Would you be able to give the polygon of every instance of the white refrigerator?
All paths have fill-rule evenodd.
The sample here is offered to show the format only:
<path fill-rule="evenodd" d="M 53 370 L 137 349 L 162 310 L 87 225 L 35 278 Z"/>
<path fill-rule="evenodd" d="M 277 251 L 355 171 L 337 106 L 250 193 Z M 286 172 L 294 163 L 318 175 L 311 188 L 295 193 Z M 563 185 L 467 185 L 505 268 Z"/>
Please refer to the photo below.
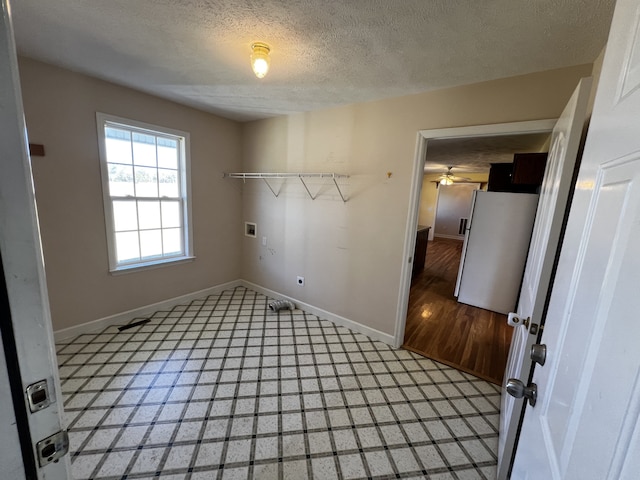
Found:
<path fill-rule="evenodd" d="M 456 286 L 455 295 L 459 302 L 504 314 L 515 311 L 528 252 L 538 201 L 538 194 L 491 192 L 476 190 L 473 195 L 470 215 L 467 225 Z"/>

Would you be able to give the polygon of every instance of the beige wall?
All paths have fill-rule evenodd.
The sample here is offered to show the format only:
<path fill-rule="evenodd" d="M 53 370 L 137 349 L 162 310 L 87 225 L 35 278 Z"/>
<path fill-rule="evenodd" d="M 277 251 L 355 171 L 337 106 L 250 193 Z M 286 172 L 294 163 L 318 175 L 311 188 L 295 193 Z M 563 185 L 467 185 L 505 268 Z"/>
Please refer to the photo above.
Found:
<path fill-rule="evenodd" d="M 243 278 L 393 336 L 399 295 L 404 241 L 409 210 L 410 185 L 418 130 L 553 118 L 559 115 L 580 78 L 591 74 L 591 65 L 568 68 L 397 98 L 269 119 L 245 124 L 243 130 L 243 170 L 248 171 L 332 171 L 351 174 L 346 190 L 350 200 L 344 205 L 329 188 L 314 201 L 306 198 L 299 183 L 288 181 L 276 199 L 261 182 L 248 182 L 243 192 L 243 220 L 258 222 L 258 239 L 243 238 Z M 296 286 L 296 275 L 305 275 L 305 287 Z M 261 245 L 260 238 L 263 234 L 268 240 L 266 247 Z"/>
<path fill-rule="evenodd" d="M 425 174 L 423 177 L 420 199 L 418 224 L 432 227 L 429 234 L 432 241 L 435 231 L 435 215 L 436 211 L 438 190 L 435 183 L 441 174 Z M 486 188 L 486 183 L 488 180 L 488 173 L 484 174 L 472 173 L 465 173 L 460 175 L 481 183 L 481 188 Z M 429 161 L 427 154 L 427 162 Z"/>
<path fill-rule="evenodd" d="M 409 208 L 410 185 L 417 130 L 557 117 L 580 77 L 591 74 L 591 64 L 410 96 L 240 124 L 122 87 L 24 58 L 20 63 L 26 119 L 31 142 L 45 144 L 46 157 L 33 157 L 33 167 L 54 329 L 65 328 L 227 282 L 243 278 L 383 332 L 392 336 L 399 294 L 403 244 Z M 197 259 L 189 263 L 121 275 L 109 275 L 95 121 L 96 111 L 191 132 L 194 248 Z M 262 182 L 249 182 L 243 187 L 239 180 L 222 180 L 222 171 L 347 172 L 351 177 L 340 182 L 350 201 L 343 203 L 330 181 L 310 183 L 311 191 L 319 195 L 315 201 L 310 200 L 299 181 L 274 182 L 280 198 L 275 198 Z M 435 190 L 430 182 L 423 190 L 419 223 L 433 226 Z M 258 239 L 241 236 L 242 221 L 258 222 Z M 296 275 L 306 276 L 305 287 L 296 286 Z"/>
<path fill-rule="evenodd" d="M 138 92 L 27 59 L 20 59 L 20 71 L 26 119 L 30 142 L 45 145 L 46 157 L 33 157 L 33 171 L 54 329 L 58 330 L 234 280 L 240 277 L 241 193 L 239 187 L 222 178 L 222 171 L 239 169 L 240 149 L 240 124 Z M 118 275 L 109 275 L 95 116 L 96 111 L 190 132 L 191 142 L 192 211 L 195 260 L 189 263 Z"/>
<path fill-rule="evenodd" d="M 461 224 L 461 219 L 466 218 L 468 219 L 470 215 L 473 192 L 479 188 L 480 184 L 463 184 L 459 183 L 448 186 L 444 185 L 440 186 L 438 190 L 438 200 L 436 212 L 436 219 L 434 227 L 434 234 L 438 236 L 461 239 L 464 239 L 464 231 L 460 232 Z"/>

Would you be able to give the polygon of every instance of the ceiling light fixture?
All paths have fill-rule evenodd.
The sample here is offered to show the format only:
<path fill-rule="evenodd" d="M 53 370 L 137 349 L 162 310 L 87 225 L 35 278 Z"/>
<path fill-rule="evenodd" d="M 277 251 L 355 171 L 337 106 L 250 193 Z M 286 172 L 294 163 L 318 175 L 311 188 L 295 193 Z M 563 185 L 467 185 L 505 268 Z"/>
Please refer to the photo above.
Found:
<path fill-rule="evenodd" d="M 451 185 L 455 182 L 448 176 L 445 176 L 447 177 L 442 178 L 439 183 L 442 185 Z"/>
<path fill-rule="evenodd" d="M 453 174 L 452 171 L 453 166 L 449 166 L 446 173 L 440 175 L 436 181 L 441 185 L 452 185 L 457 182 L 467 182 L 472 179 L 465 177 L 459 177 Z"/>
<path fill-rule="evenodd" d="M 253 71 L 258 79 L 264 78 L 269 70 L 270 62 L 270 48 L 267 44 L 260 42 L 256 42 L 251 45 L 252 51 L 250 58 Z"/>

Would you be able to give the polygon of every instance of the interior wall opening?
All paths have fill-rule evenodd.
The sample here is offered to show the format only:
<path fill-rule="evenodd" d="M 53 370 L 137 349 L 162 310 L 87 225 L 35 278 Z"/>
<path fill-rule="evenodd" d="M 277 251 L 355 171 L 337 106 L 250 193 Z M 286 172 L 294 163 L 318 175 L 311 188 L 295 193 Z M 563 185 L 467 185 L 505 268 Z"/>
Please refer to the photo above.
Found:
<path fill-rule="evenodd" d="M 514 154 L 538 154 L 548 151 L 550 133 L 554 120 L 420 132 L 415 162 L 421 161 L 414 186 L 418 190 L 415 196 L 415 224 L 412 232 L 413 264 L 405 299 L 405 318 L 399 319 L 396 339 L 397 345 L 497 384 L 501 384 L 510 344 L 511 328 L 507 326 L 506 313 L 498 308 L 476 306 L 458 301 L 456 289 L 464 262 L 463 254 L 470 227 L 470 214 L 475 191 L 496 191 L 519 200 L 518 194 L 536 194 L 536 188 L 515 184 L 510 187 L 500 184 L 500 178 L 509 169 L 509 181 L 513 175 Z M 450 196 L 467 207 L 442 205 Z M 498 280 L 494 286 L 497 293 L 504 289 Z M 427 243 L 421 240 L 427 227 Z M 421 248 L 425 248 L 423 264 L 421 257 Z M 460 215 L 460 208 L 467 211 L 467 215 Z"/>

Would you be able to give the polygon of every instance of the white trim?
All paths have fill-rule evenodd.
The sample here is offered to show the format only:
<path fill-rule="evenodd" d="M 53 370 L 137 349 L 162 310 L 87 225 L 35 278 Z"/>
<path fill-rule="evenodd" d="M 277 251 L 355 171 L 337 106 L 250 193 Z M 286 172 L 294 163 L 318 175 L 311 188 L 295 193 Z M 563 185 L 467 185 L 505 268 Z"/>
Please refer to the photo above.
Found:
<path fill-rule="evenodd" d="M 555 119 L 541 120 L 461 127 L 457 127 L 429 130 L 421 130 L 417 132 L 416 144 L 408 210 L 401 270 L 401 277 L 397 304 L 393 346 L 397 348 L 403 345 L 410 287 L 412 262 L 410 260 L 413 254 L 419 209 L 419 202 L 425 163 L 427 154 L 427 144 L 429 139 L 456 138 L 463 138 L 502 135 L 513 135 L 517 134 L 551 132 L 556 123 Z"/>
<path fill-rule="evenodd" d="M 408 305 L 408 299 L 412 270 L 418 220 L 420 202 L 424 173 L 424 166 L 426 161 L 427 143 L 419 131 L 416 140 L 412 178 L 407 219 L 405 230 L 405 237 L 402 261 L 397 308 L 393 345 L 395 348 L 399 348 L 403 343 Z"/>
<path fill-rule="evenodd" d="M 41 469 L 37 467 L 37 442 L 66 427 L 51 322 L 51 317 L 34 189 L 34 182 L 28 144 L 11 10 L 8 0 L 0 0 L 0 161 L 2 165 L 0 176 L 0 254 L 2 266 L 0 274 L 3 278 L 3 326 L 12 325 L 12 331 L 3 330 L 0 367 L 3 371 L 0 416 L 2 438 L 0 442 L 0 477 L 17 479 L 32 478 L 59 480 L 71 478 L 70 455 L 65 456 Z M 27 399 L 10 394 L 21 395 L 7 381 L 10 375 L 17 384 L 25 387 L 41 380 L 46 380 L 52 406 L 34 414 L 16 415 L 16 407 L 25 408 Z M 8 347 L 15 349 L 15 357 L 10 360 L 6 357 Z M 20 444 L 23 434 L 31 439 L 29 444 Z M 11 361 L 13 369 L 11 376 L 6 369 L 7 361 Z"/>
<path fill-rule="evenodd" d="M 190 147 L 190 133 L 168 127 L 160 126 L 107 114 L 96 112 L 96 121 L 101 177 L 109 262 L 109 271 L 113 273 L 151 265 L 157 267 L 194 257 L 191 206 Z M 106 149 L 105 127 L 108 123 L 129 130 L 140 130 L 156 136 L 165 135 L 175 137 L 178 141 L 180 152 L 180 159 L 178 167 L 180 188 L 180 199 L 182 206 L 182 235 L 183 253 L 178 256 L 162 257 L 161 261 L 152 259 L 120 264 L 117 261 L 112 200 L 109 189 L 109 176 L 107 166 L 108 161 Z M 162 200 L 161 196 L 156 200 Z M 134 199 L 141 197 L 130 197 Z"/>
<path fill-rule="evenodd" d="M 558 119 L 544 119 L 539 120 L 515 122 L 496 124 L 478 125 L 462 127 L 456 127 L 437 129 L 421 130 L 417 133 L 425 140 L 431 139 L 458 138 L 471 138 L 487 136 L 511 135 L 541 133 L 551 132 Z"/>
<path fill-rule="evenodd" d="M 54 337 L 56 342 L 83 334 L 99 331 L 109 326 L 120 324 L 127 324 L 134 318 L 149 315 L 161 310 L 165 309 L 211 295 L 218 294 L 225 290 L 231 289 L 242 285 L 240 279 L 176 297 L 167 300 L 144 306 L 74 326 L 54 331 Z"/>
<path fill-rule="evenodd" d="M 181 256 L 177 257 L 171 257 L 156 261 L 147 263 L 143 265 L 135 264 L 136 265 L 118 267 L 117 269 L 109 271 L 111 275 L 115 276 L 147 270 L 157 269 L 166 266 L 168 264 L 173 265 L 192 262 L 197 258 L 193 256 Z"/>
<path fill-rule="evenodd" d="M 303 310 L 335 324 L 344 327 L 378 341 L 389 345 L 393 345 L 393 336 L 362 324 L 284 295 L 248 281 L 240 279 L 176 297 L 163 301 L 133 309 L 78 325 L 55 331 L 54 335 L 55 341 L 59 341 L 77 336 L 82 334 L 100 331 L 109 326 L 128 323 L 135 318 L 145 316 L 177 305 L 182 304 L 227 290 L 242 286 L 275 299 L 283 299 L 291 301 L 298 307 Z"/>
<path fill-rule="evenodd" d="M 303 310 L 335 324 L 364 335 L 374 340 L 376 340 L 391 346 L 393 345 L 394 337 L 391 335 L 372 328 L 347 318 L 332 313 L 309 304 L 300 301 L 292 297 L 287 296 L 245 280 L 240 280 L 241 285 L 262 294 L 275 299 L 281 299 L 291 301 L 299 308 Z"/>

